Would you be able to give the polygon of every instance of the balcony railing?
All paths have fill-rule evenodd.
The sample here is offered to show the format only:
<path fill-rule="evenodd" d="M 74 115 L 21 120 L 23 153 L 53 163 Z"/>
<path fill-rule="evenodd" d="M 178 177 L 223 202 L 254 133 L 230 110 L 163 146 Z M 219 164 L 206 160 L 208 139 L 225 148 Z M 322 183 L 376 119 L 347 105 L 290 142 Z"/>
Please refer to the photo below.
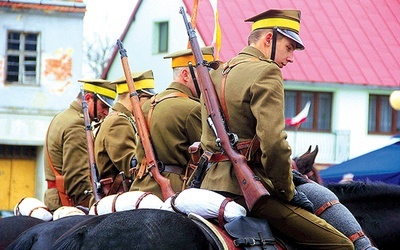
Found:
<path fill-rule="evenodd" d="M 337 164 L 349 159 L 350 131 L 336 131 L 332 133 L 316 132 L 290 131 L 287 131 L 288 136 L 287 140 L 292 148 L 292 157 L 299 156 L 306 152 L 311 144 L 313 151 L 318 144 L 319 151 L 315 162 L 318 164 L 328 165 Z"/>

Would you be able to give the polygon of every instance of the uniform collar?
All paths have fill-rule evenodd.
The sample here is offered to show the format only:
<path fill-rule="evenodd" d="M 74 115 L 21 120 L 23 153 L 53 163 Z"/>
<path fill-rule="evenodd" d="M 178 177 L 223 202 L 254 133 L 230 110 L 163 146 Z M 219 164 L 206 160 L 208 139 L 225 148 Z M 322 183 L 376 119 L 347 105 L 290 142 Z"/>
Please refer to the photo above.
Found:
<path fill-rule="evenodd" d="M 198 100 L 198 98 L 194 97 L 190 89 L 186 86 L 178 82 L 172 82 L 167 88 L 166 90 L 173 90 L 181 92 L 185 94 L 192 99 Z"/>
<path fill-rule="evenodd" d="M 121 103 L 117 101 L 113 106 L 112 109 L 113 110 L 117 112 L 119 112 L 123 113 L 128 116 L 133 116 L 131 111 L 130 111 Z"/>

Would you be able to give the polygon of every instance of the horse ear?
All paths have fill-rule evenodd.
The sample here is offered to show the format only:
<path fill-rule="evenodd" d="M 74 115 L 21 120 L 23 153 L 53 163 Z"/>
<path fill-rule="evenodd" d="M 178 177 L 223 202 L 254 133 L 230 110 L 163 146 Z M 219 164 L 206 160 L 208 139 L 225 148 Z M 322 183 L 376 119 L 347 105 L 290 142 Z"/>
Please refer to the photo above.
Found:
<path fill-rule="evenodd" d="M 309 153 L 310 155 L 311 149 L 312 146 L 310 145 L 307 151 L 299 157 L 297 158 L 305 158 Z"/>
<path fill-rule="evenodd" d="M 306 153 L 309 154 L 311 151 L 312 145 L 310 145 Z"/>
<path fill-rule="evenodd" d="M 314 162 L 315 160 L 315 159 L 318 153 L 318 146 L 317 144 L 315 149 L 311 154 L 310 152 L 310 156 L 312 156 Z"/>

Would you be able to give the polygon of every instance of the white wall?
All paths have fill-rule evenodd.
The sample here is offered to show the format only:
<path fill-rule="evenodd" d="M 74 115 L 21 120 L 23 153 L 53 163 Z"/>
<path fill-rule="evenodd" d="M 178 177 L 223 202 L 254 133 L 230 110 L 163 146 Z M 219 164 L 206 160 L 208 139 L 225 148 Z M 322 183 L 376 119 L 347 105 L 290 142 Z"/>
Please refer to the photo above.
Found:
<path fill-rule="evenodd" d="M 158 1 L 156 0 L 147 0 L 142 2 L 135 20 L 131 26 L 129 31 L 123 43 L 128 55 L 129 64 L 132 72 L 138 71 L 153 70 L 155 79 L 156 89 L 159 92 L 165 89 L 172 81 L 171 59 L 163 59 L 164 56 L 175 51 L 186 49 L 188 44 L 188 38 L 186 29 L 182 16 L 179 12 L 179 8 L 184 5 L 181 0 Z M 157 42 L 153 38 L 154 22 L 169 21 L 169 52 L 161 54 L 153 54 L 152 51 L 153 46 L 152 42 Z M 114 61 L 112 66 L 108 75 L 108 80 L 115 80 L 123 75 L 122 67 L 119 54 Z M 197 34 L 199 45 L 204 47 L 204 43 L 201 39 L 199 34 Z M 187 16 L 189 20 L 191 16 Z"/>

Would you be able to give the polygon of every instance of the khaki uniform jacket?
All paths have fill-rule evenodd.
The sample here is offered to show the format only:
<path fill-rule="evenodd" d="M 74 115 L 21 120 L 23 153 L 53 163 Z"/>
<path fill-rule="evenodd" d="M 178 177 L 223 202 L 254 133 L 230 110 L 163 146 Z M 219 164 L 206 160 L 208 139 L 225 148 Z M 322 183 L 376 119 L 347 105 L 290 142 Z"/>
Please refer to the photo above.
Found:
<path fill-rule="evenodd" d="M 284 110 L 284 93 L 283 82 L 280 68 L 272 61 L 267 59 L 257 48 L 247 46 L 239 54 L 228 62 L 230 66 L 241 61 L 245 61 L 234 66 L 228 74 L 225 86 L 225 99 L 229 120 L 228 124 L 232 132 L 236 133 L 241 141 L 251 140 L 256 134 L 260 140 L 261 165 L 251 167 L 255 173 L 259 176 L 272 195 L 274 194 L 285 200 L 290 200 L 294 193 L 291 170 L 291 149 L 286 140 L 287 134 L 283 131 L 285 127 Z M 235 194 L 242 194 L 234 173 L 232 164 L 228 161 L 213 164 L 206 174 L 201 187 L 212 190 L 229 192 Z M 202 105 L 203 134 L 201 140 L 203 149 L 213 152 L 220 152 L 215 142 L 215 137 L 206 120 L 208 115 L 204 105 Z M 210 73 L 219 96 L 221 92 L 222 65 L 220 68 Z"/>
<path fill-rule="evenodd" d="M 200 141 L 201 131 L 201 112 L 200 103 L 198 98 L 193 97 L 189 88 L 177 82 L 172 82 L 166 90 L 157 95 L 155 99 L 160 99 L 169 94 L 179 92 L 186 94 L 190 98 L 180 97 L 176 97 L 164 99 L 155 106 L 150 123 L 150 134 L 157 159 L 161 161 L 166 165 L 176 165 L 181 166 L 183 173 L 191 157 L 188 152 L 188 148 L 193 142 Z M 147 174 L 142 180 L 135 179 L 131 187 L 131 190 L 149 191 L 163 199 L 160 188 L 154 179 Z M 164 176 L 170 179 L 173 190 L 176 192 L 182 191 L 183 176 L 178 174 L 163 172 Z M 137 149 L 138 164 L 140 164 L 144 156 L 144 151 L 142 146 L 139 141 Z M 143 103 L 142 110 L 147 121 L 151 99 Z"/>
<path fill-rule="evenodd" d="M 88 201 L 92 195 L 85 195 L 83 191 L 92 189 L 90 178 L 87 147 L 87 142 L 82 107 L 77 101 L 73 101 L 69 108 L 55 116 L 50 124 L 48 132 L 48 136 L 45 141 L 46 142 L 51 160 L 57 172 L 64 176 L 64 184 L 67 194 L 73 201 L 76 206 L 86 200 Z M 52 211 L 60 207 L 61 203 L 56 188 L 46 189 L 44 202 L 48 208 Z M 44 159 L 45 176 L 46 180 L 56 180 L 45 154 Z"/>
<path fill-rule="evenodd" d="M 131 178 L 129 171 L 131 167 L 131 161 L 135 154 L 137 138 L 137 135 L 134 123 L 134 118 L 132 114 L 123 104 L 116 102 L 113 107 L 113 111 L 104 119 L 96 136 L 95 141 L 95 156 L 96 162 L 99 172 L 100 179 L 110 177 L 114 178 L 119 172 L 124 171 L 126 178 Z"/>

